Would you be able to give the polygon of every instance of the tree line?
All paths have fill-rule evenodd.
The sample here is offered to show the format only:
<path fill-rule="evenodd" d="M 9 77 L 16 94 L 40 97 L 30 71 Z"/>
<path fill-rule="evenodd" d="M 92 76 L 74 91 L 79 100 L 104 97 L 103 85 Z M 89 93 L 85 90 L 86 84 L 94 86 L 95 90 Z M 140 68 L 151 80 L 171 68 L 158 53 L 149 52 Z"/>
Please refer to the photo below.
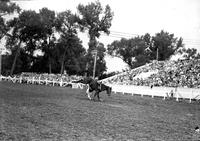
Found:
<path fill-rule="evenodd" d="M 93 50 L 97 50 L 97 54 L 96 76 L 103 76 L 106 70 L 106 64 L 104 57 L 106 52 L 111 55 L 120 57 L 132 68 L 137 67 L 156 59 L 160 60 L 164 60 L 168 59 L 177 52 L 191 54 L 186 56 L 189 58 L 198 58 L 200 55 L 198 54 L 196 49 L 188 49 L 184 48 L 183 39 L 175 37 L 174 34 L 171 34 L 162 30 L 162 31 L 154 36 L 147 34 L 129 39 L 124 38 L 114 41 L 106 48 L 103 43 L 98 42 L 98 39 L 101 35 L 101 33 L 105 33 L 109 36 L 110 30 L 109 32 L 114 14 L 108 4 L 104 8 L 99 1 L 91 2 L 86 5 L 80 4 L 77 7 L 77 13 L 75 14 L 68 10 L 58 13 L 47 8 L 42 8 L 37 12 L 33 10 L 21 10 L 19 6 L 9 0 L 0 1 L 0 39 L 5 38 L 6 42 L 5 47 L 11 52 L 3 56 L 2 64 L 2 74 L 9 75 L 25 72 L 50 73 L 58 73 L 63 74 L 65 70 L 70 75 L 74 74 L 83 75 L 87 74 L 92 75 L 94 60 Z M 78 36 L 78 32 L 83 32 L 88 34 L 89 40 L 88 44 L 89 48 L 86 50 L 83 46 L 81 41 Z M 9 20 L 5 17 L 14 13 L 18 15 L 17 16 Z"/>
<path fill-rule="evenodd" d="M 170 60 L 172 56 L 177 55 L 182 56 L 182 59 L 200 59 L 200 55 L 195 48 L 186 48 L 183 42 L 183 38 L 181 37 L 179 38 L 174 36 L 176 35 L 172 34 L 171 34 L 163 30 L 162 30 L 158 33 L 157 33 L 153 36 L 151 36 L 148 32 L 144 35 L 135 37 L 130 39 L 122 38 L 121 40 L 117 40 L 108 45 L 108 53 L 113 56 L 117 56 L 123 59 L 132 69 L 143 65 L 147 63 L 149 63 L 153 60 L 161 61 Z"/>
<path fill-rule="evenodd" d="M 92 53 L 94 49 L 98 51 L 96 75 L 101 75 L 105 72 L 106 68 L 104 57 L 106 49 L 102 43 L 97 42 L 97 38 L 99 38 L 101 31 L 109 35 L 109 30 L 113 16 L 113 12 L 108 4 L 104 8 L 99 1 L 89 3 L 86 5 L 79 4 L 77 8 L 78 14 L 74 14 L 69 10 L 64 11 L 56 14 L 55 11 L 50 10 L 47 8 L 42 8 L 38 12 L 31 10 L 21 10 L 20 7 L 8 0 L 0 1 L 1 19 L 1 38 L 6 37 L 6 48 L 12 53 L 3 56 L 3 74 L 13 74 L 22 72 L 57 73 L 63 74 L 65 69 L 68 74 L 76 74 L 83 75 L 87 73 L 92 76 L 93 64 L 93 57 Z M 89 37 L 88 49 L 87 50 L 82 46 L 82 42 L 77 35 L 79 31 L 88 33 Z M 4 16 L 12 13 L 17 13 L 18 16 L 10 20 L 6 21 Z M 42 55 L 37 55 L 37 52 L 41 52 Z"/>

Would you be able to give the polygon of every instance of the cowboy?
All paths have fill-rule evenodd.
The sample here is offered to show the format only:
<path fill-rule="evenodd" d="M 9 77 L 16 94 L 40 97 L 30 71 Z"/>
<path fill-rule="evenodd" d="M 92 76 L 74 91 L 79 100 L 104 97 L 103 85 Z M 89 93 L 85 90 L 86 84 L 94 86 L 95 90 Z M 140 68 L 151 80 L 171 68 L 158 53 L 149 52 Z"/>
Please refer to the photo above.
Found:
<path fill-rule="evenodd" d="M 72 81 L 72 83 L 81 83 L 86 84 L 88 88 L 87 87 L 86 93 L 89 99 L 91 100 L 92 98 L 91 97 L 92 91 L 91 86 L 93 86 L 96 82 L 95 83 L 96 79 L 95 81 L 92 77 L 85 77 L 80 80 L 76 81 Z"/>

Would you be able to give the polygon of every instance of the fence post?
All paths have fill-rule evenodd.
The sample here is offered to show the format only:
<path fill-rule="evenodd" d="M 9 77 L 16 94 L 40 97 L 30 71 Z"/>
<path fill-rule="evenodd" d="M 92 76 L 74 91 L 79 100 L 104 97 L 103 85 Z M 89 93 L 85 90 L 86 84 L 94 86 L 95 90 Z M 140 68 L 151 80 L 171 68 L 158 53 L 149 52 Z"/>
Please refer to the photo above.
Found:
<path fill-rule="evenodd" d="M 16 76 L 12 78 L 13 83 L 16 83 Z"/>
<path fill-rule="evenodd" d="M 163 100 L 167 99 L 166 98 L 164 94 Z"/>
<path fill-rule="evenodd" d="M 46 77 L 46 79 L 46 86 L 48 82 L 47 79 Z"/>
<path fill-rule="evenodd" d="M 152 98 L 154 98 L 154 95 L 152 93 Z"/>
<path fill-rule="evenodd" d="M 22 78 L 21 75 L 19 79 L 21 80 L 19 80 L 21 84 L 22 82 Z"/>
<path fill-rule="evenodd" d="M 54 87 L 55 80 L 53 78 L 53 85 Z"/>
<path fill-rule="evenodd" d="M 27 85 L 29 82 L 29 76 L 27 79 Z"/>
<path fill-rule="evenodd" d="M 33 85 L 35 81 L 35 77 L 33 77 L 32 82 Z"/>
<path fill-rule="evenodd" d="M 193 91 L 192 89 L 192 93 L 189 100 L 189 103 L 193 102 L 191 101 L 193 96 Z"/>
<path fill-rule="evenodd" d="M 176 101 L 179 101 L 178 97 L 179 99 L 178 94 L 178 92 L 176 95 Z"/>
<path fill-rule="evenodd" d="M 39 84 L 40 86 L 41 76 L 41 75 L 39 75 Z"/>
<path fill-rule="evenodd" d="M 61 77 L 60 86 L 62 86 L 63 82 Z"/>

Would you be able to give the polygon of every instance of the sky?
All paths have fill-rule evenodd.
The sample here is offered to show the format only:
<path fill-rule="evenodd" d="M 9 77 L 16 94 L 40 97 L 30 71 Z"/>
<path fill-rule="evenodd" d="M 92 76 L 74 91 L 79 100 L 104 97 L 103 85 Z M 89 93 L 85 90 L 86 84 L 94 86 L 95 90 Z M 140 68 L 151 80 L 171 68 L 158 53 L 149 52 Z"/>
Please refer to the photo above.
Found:
<path fill-rule="evenodd" d="M 154 35 L 162 30 L 166 31 L 170 33 L 174 33 L 175 37 L 183 37 L 185 47 L 196 48 L 200 53 L 200 0 L 99 0 L 104 8 L 108 4 L 111 8 L 114 13 L 114 15 L 111 28 L 110 29 L 111 33 L 110 36 L 102 35 L 99 40 L 100 42 L 104 43 L 105 46 L 115 40 L 120 40 L 120 37 L 125 37 L 129 38 L 134 37 L 138 35 L 144 35 L 145 33 L 149 33 L 153 36 Z M 59 12 L 66 10 L 72 10 L 73 13 L 77 12 L 77 7 L 80 3 L 85 5 L 90 2 L 94 2 L 94 0 L 20 0 L 15 0 L 20 6 L 23 9 L 29 10 L 30 9 L 38 11 L 40 8 L 47 7 L 52 10 Z M 87 49 L 88 38 L 87 34 L 81 34 L 79 35 L 83 42 L 83 44 Z"/>
<path fill-rule="evenodd" d="M 182 37 L 186 48 L 196 48 L 200 53 L 200 0 L 99 0 L 104 8 L 107 4 L 112 8 L 110 9 L 114 12 L 114 16 L 112 21 L 112 25 L 110 29 L 111 33 L 109 36 L 103 35 L 100 36 L 99 41 L 103 43 L 106 46 L 111 43 L 115 40 L 120 40 L 121 37 L 125 37 L 129 38 L 134 37 L 138 35 L 143 35 L 146 33 L 150 33 L 151 37 L 163 30 L 167 32 L 172 33 L 177 37 Z M 86 5 L 90 2 L 94 2 L 94 0 L 20 0 L 14 0 L 22 9 L 29 10 L 29 9 L 38 11 L 40 8 L 46 7 L 57 12 L 61 12 L 65 10 L 70 10 L 74 13 L 76 13 L 78 4 L 82 4 Z M 79 36 L 81 39 L 85 48 L 87 48 L 88 39 L 88 35 L 84 33 L 80 33 Z"/>

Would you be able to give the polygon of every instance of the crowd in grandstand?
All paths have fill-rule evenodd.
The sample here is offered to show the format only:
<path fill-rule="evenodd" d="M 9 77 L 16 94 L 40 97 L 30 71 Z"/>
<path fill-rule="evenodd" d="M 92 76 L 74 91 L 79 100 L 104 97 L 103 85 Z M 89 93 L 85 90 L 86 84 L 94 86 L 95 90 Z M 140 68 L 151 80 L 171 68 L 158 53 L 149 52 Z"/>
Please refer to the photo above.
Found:
<path fill-rule="evenodd" d="M 160 61 L 154 61 L 151 63 L 124 73 L 106 80 L 105 82 L 110 83 L 128 85 L 152 86 L 156 86 L 177 87 L 181 87 L 196 88 L 200 88 L 200 60 L 180 60 L 176 61 L 164 61 L 166 62 Z M 138 75 L 147 73 L 152 72 L 150 76 L 146 77 L 137 77 Z"/>

